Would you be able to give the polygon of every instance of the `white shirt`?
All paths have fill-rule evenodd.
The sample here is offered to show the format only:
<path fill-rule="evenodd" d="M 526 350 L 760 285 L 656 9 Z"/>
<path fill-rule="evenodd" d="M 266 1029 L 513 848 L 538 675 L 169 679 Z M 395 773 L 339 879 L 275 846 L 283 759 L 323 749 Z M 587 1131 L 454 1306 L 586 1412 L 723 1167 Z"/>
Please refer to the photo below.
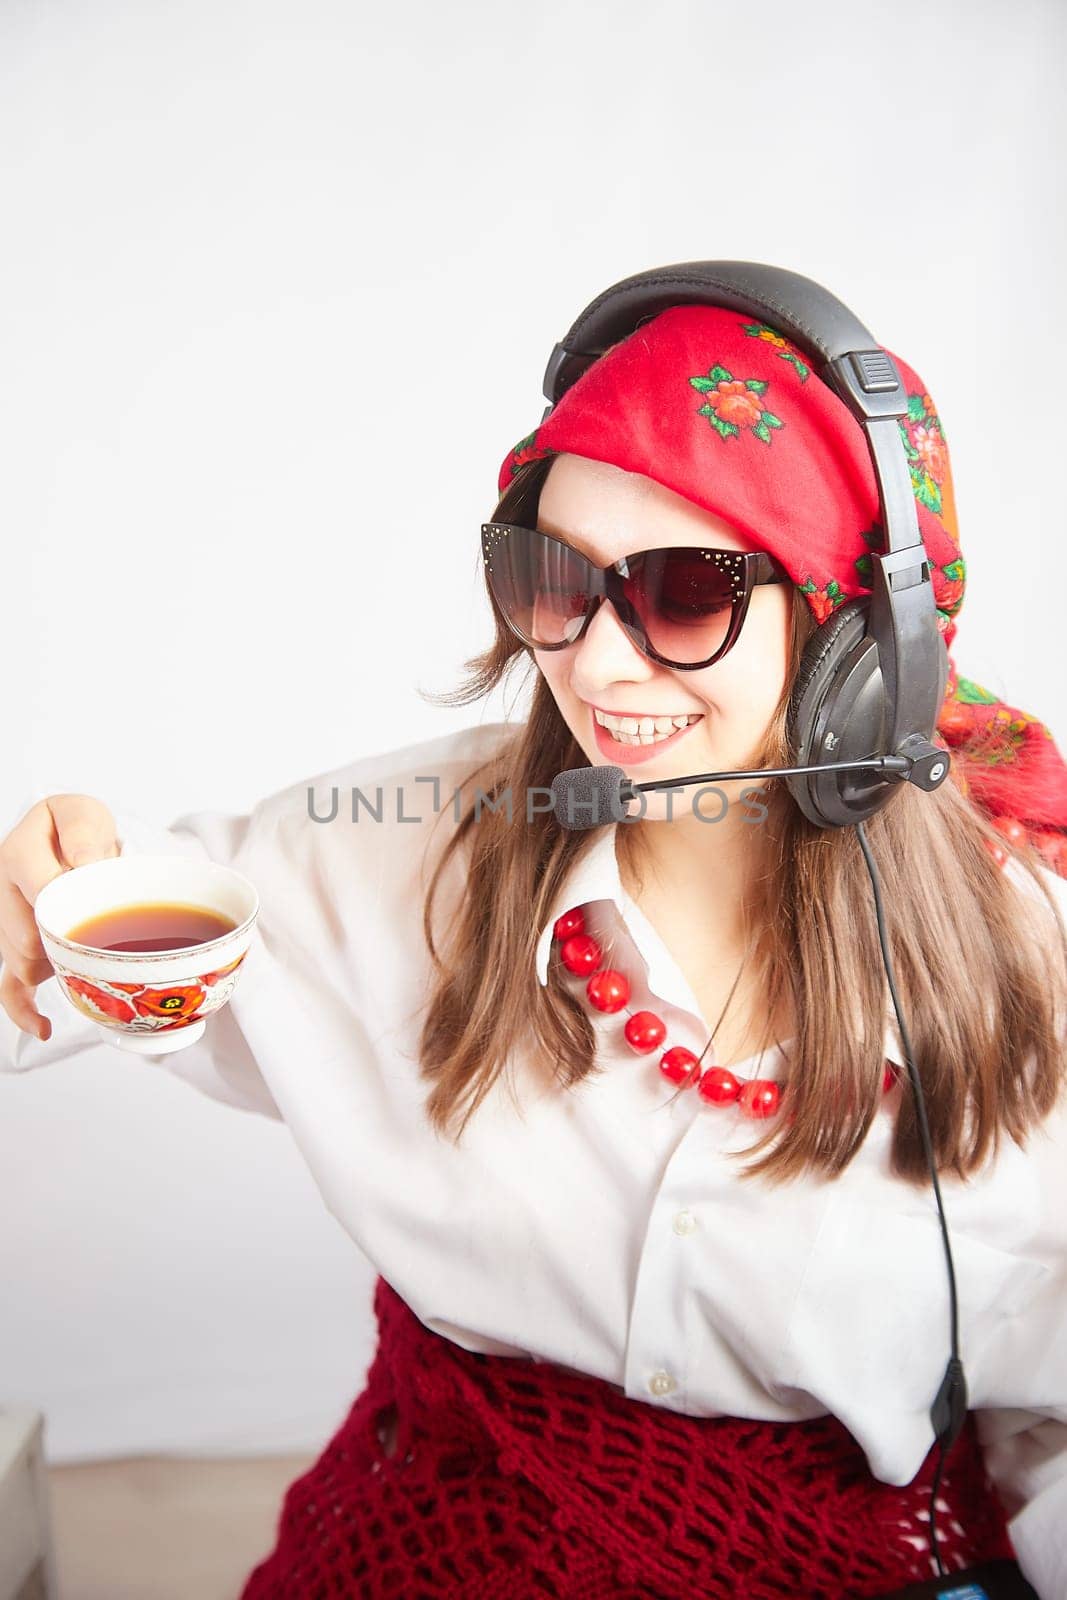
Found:
<path fill-rule="evenodd" d="M 873 1474 L 889 1485 L 909 1484 L 934 1441 L 928 1412 L 949 1355 L 948 1281 L 933 1193 L 891 1177 L 887 1159 L 898 1090 L 885 1097 L 864 1145 L 842 1176 L 774 1187 L 737 1176 L 729 1153 L 747 1149 L 766 1129 L 733 1106 L 709 1105 L 691 1088 L 674 1099 L 652 1056 L 636 1056 L 621 1036 L 621 1019 L 592 1012 L 602 1070 L 567 1092 L 524 1070 L 521 1050 L 469 1123 L 459 1145 L 433 1132 L 424 1114 L 416 1045 L 431 968 L 422 933 L 426 849 L 438 807 L 433 860 L 454 819 L 454 790 L 510 729 L 499 722 L 367 758 L 285 789 L 241 817 L 201 811 L 163 828 L 112 806 L 123 853 L 183 852 L 234 866 L 253 880 L 261 900 L 258 930 L 232 998 L 192 1047 L 151 1060 L 224 1102 L 285 1119 L 334 1216 L 425 1325 L 468 1349 L 554 1361 L 620 1386 L 629 1398 L 687 1414 L 785 1420 L 835 1414 L 862 1446 Z M 1062 1105 L 1021 1150 L 1011 1141 L 969 1182 L 940 1177 L 959 1290 L 961 1356 L 990 1471 L 1004 1498 L 1021 1567 L 1043 1600 L 1067 1597 L 1067 1105 Z M 701 1053 L 708 1035 L 696 1000 L 676 961 L 620 884 L 613 826 L 605 828 L 563 888 L 539 936 L 537 975 L 545 983 L 555 919 L 565 910 L 585 905 L 589 929 L 616 940 L 612 959 L 632 980 L 631 1009 L 652 1008 L 667 1024 L 667 1040 Z M 21 1070 L 64 1058 L 99 1042 L 99 1031 L 46 983 L 36 997 L 54 1027 L 47 1043 L 22 1032 L 0 1011 L 0 1069 Z M 437 930 L 462 889 L 462 861 L 454 857 L 442 885 Z M 780 1051 L 737 1065 L 739 1076 L 783 1077 Z M 884 1054 L 903 1062 L 890 1009 Z M 1067 882 L 1046 871 L 1066 916 Z M 353 788 L 365 797 L 352 822 Z"/>

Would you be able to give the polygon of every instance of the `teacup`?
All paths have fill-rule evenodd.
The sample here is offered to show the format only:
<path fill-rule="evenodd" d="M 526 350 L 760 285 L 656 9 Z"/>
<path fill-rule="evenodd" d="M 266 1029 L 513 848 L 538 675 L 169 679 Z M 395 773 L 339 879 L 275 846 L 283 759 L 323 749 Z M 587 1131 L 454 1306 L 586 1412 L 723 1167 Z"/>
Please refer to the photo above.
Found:
<path fill-rule="evenodd" d="M 206 1018 L 229 1000 L 253 936 L 259 908 L 258 892 L 244 876 L 229 867 L 184 856 L 135 855 L 105 859 L 65 871 L 38 893 L 33 910 L 42 942 L 63 994 L 76 1009 L 93 1020 L 109 1043 L 143 1054 L 169 1053 L 192 1044 L 205 1033 Z M 72 940 L 69 933 L 90 919 L 124 906 L 149 903 L 188 903 L 217 913 L 237 925 L 217 938 L 187 947 L 156 952 L 106 950 Z"/>

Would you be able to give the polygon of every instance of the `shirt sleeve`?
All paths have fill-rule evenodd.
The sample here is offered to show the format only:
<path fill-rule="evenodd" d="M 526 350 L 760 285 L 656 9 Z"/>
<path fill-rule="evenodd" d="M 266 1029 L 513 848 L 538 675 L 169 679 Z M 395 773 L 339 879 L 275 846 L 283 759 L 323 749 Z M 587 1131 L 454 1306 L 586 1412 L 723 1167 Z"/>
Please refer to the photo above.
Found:
<path fill-rule="evenodd" d="M 374 1093 L 377 1037 L 403 1022 L 424 1001 L 427 961 L 422 948 L 422 903 L 429 872 L 455 823 L 454 786 L 492 754 L 510 730 L 505 722 L 462 729 L 408 746 L 365 754 L 339 768 L 298 781 L 258 801 L 248 813 L 194 811 L 165 826 L 110 804 L 122 854 L 181 854 L 231 867 L 247 877 L 259 895 L 259 912 L 251 945 L 227 1004 L 208 1017 L 202 1038 L 171 1054 L 139 1056 L 226 1104 L 283 1120 L 305 1151 L 320 1151 L 336 1111 L 323 1085 L 333 1071 L 345 1094 Z M 20 1030 L 0 1007 L 0 1071 L 21 1071 L 101 1050 L 115 1052 L 92 1019 L 75 1010 L 50 978 L 37 991 L 37 1006 L 53 1023 L 47 1042 Z M 462 893 L 463 860 L 453 864 L 442 900 L 450 907 Z M 420 1087 L 394 1070 L 389 1091 L 413 1099 Z M 17 821 L 40 796 L 34 796 L 15 815 Z"/>
<path fill-rule="evenodd" d="M 996 1486 L 1009 1517 L 1008 1528 L 1022 1572 L 1042 1600 L 1060 1600 L 1067 1592 L 1067 1404 L 1044 1411 L 1016 1408 L 977 1410 L 976 1423 L 988 1473 Z"/>
<path fill-rule="evenodd" d="M 221 1103 L 281 1120 L 281 1115 L 240 1025 L 234 1002 L 255 960 L 255 948 L 272 926 L 275 908 L 261 906 L 256 932 L 232 999 L 208 1019 L 203 1036 L 191 1046 L 163 1055 L 142 1055 L 138 1059 L 164 1068 Z M 240 863 L 256 829 L 257 815 L 205 811 L 186 815 L 166 827 L 127 811 L 112 809 L 121 854 L 181 854 L 241 869 Z M 62 994 L 54 978 L 49 978 L 36 990 L 35 1005 L 51 1021 L 51 1036 L 43 1041 L 23 1030 L 0 1007 L 0 1071 L 20 1072 L 75 1058 L 88 1060 L 95 1050 L 112 1051 L 120 1048 L 107 1043 L 94 1021 L 77 1011 Z M 29 796 L 4 831 L 8 831 L 43 795 Z"/>
<path fill-rule="evenodd" d="M 1009 1516 L 1008 1528 L 1022 1572 L 1043 1600 L 1060 1600 L 1067 1595 L 1067 1095 L 1061 1094 L 1058 1104 L 1041 1125 L 1030 1132 L 1026 1146 L 1037 1194 L 1038 1227 L 1027 1252 L 1048 1269 L 1041 1293 L 1019 1319 L 1005 1319 L 999 1331 L 994 1387 L 1003 1398 L 1002 1406 L 975 1408 L 976 1427 L 988 1471 Z M 1067 880 L 1042 867 L 1042 874 L 1067 924 Z"/>

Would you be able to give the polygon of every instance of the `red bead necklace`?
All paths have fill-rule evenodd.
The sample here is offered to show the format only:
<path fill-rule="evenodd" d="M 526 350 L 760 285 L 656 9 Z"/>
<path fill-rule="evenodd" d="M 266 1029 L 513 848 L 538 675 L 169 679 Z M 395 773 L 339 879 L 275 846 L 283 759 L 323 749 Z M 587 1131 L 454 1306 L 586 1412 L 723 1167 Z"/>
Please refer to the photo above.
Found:
<path fill-rule="evenodd" d="M 603 952 L 597 940 L 586 931 L 583 909 L 575 908 L 558 917 L 553 926 L 553 936 L 560 946 L 560 961 L 575 976 L 588 978 L 585 992 L 593 1008 L 610 1015 L 627 1009 L 623 1035 L 636 1054 L 647 1055 L 661 1048 L 666 1038 L 666 1024 L 651 1010 L 630 1011 L 627 1007 L 631 992 L 628 977 L 618 969 L 602 966 Z M 742 1079 L 724 1067 L 713 1066 L 701 1071 L 700 1058 L 684 1046 L 668 1047 L 659 1059 L 659 1071 L 666 1079 L 684 1088 L 695 1087 L 703 1100 L 719 1104 L 736 1103 L 744 1116 L 760 1120 L 776 1113 L 783 1102 L 784 1089 L 771 1079 Z M 896 1080 L 895 1068 L 886 1060 L 883 1076 L 883 1093 L 890 1091 Z M 710 1046 L 717 1024 L 704 1051 Z"/>

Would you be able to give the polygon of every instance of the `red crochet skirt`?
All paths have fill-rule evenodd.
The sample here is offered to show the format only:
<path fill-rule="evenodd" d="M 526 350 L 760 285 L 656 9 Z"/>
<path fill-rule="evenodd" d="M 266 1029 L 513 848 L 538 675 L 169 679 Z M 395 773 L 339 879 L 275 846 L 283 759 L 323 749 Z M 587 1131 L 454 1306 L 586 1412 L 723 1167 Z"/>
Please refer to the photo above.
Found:
<path fill-rule="evenodd" d="M 859 1446 L 836 1418 L 775 1422 L 685 1416 L 629 1397 L 612 1384 L 548 1363 L 470 1352 L 426 1328 L 383 1278 L 373 1294 L 379 1340 L 363 1391 L 315 1464 L 285 1491 L 274 1550 L 249 1576 L 240 1600 L 600 1600 L 768 1600 L 882 1597 L 933 1575 L 926 1529 L 936 1447 L 910 1485 L 897 1488 L 874 1479 Z M 985 1471 L 970 1415 L 943 1468 L 938 1497 L 938 1540 L 946 1572 L 1014 1556 L 1001 1503 Z M 396 1424 L 395 1445 L 387 1455 L 383 1442 L 387 1422 Z"/>

